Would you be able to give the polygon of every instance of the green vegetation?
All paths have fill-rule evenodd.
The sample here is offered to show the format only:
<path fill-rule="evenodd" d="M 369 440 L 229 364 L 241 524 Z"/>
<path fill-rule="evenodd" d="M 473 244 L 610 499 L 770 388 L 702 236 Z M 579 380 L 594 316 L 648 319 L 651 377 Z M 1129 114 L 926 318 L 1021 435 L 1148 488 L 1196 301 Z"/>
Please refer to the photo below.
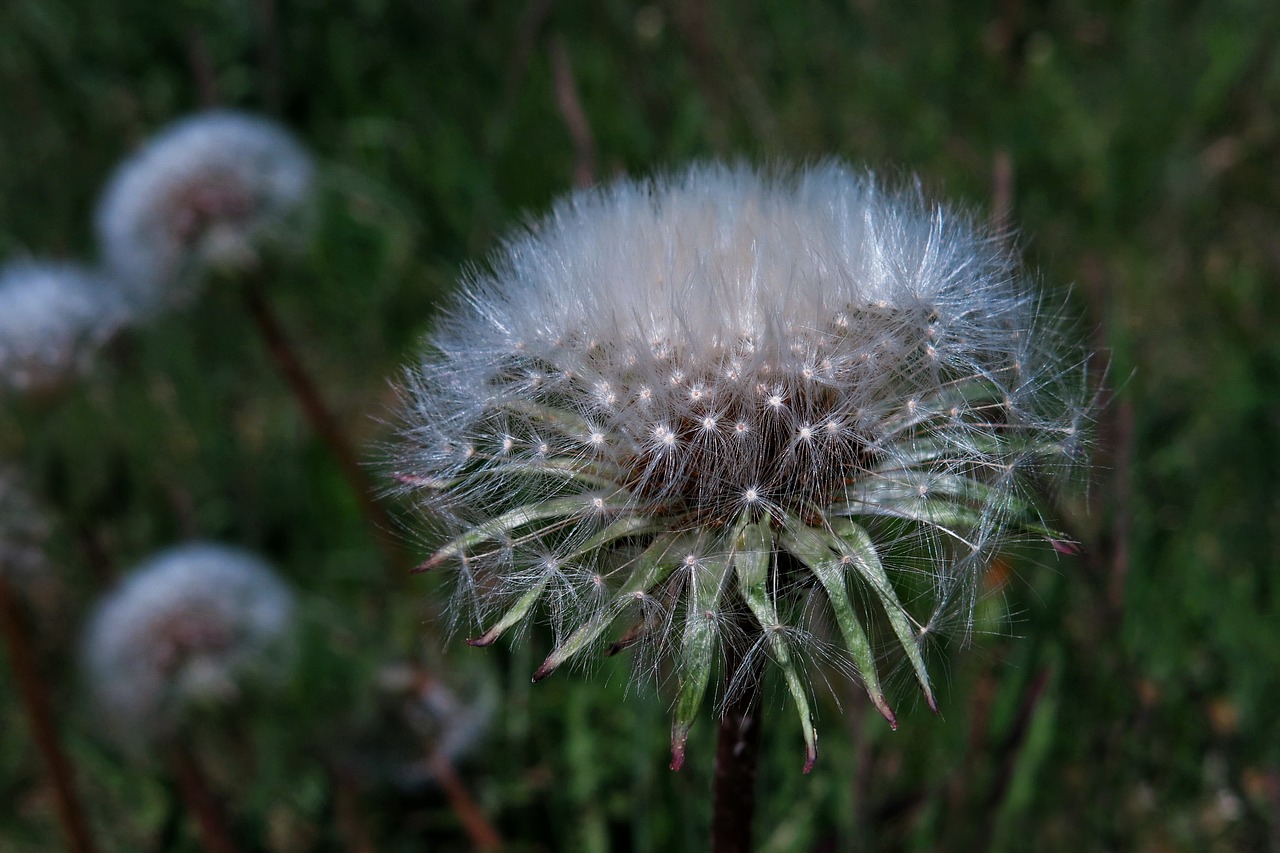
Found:
<path fill-rule="evenodd" d="M 275 116 L 315 153 L 321 168 L 315 240 L 303 259 L 272 267 L 269 299 L 322 393 L 370 462 L 379 460 L 396 400 L 390 384 L 466 265 L 483 257 L 507 229 L 589 174 L 642 173 L 699 158 L 846 158 L 891 173 L 919 173 L 927 189 L 985 210 L 1010 209 L 1019 242 L 1054 298 L 1071 301 L 1107 381 L 1089 494 L 1060 508 L 1082 554 L 1023 548 L 997 563 L 972 649 L 934 648 L 939 717 L 914 698 L 910 667 L 887 675 L 901 728 L 892 733 L 857 685 L 832 677 L 839 703 L 819 690 L 820 758 L 802 777 L 802 741 L 781 679 L 768 692 L 757 839 L 761 850 L 1258 850 L 1280 839 L 1280 308 L 1280 5 L 1258 2 L 852 3 L 498 3 L 286 2 L 9 0 L 0 6 L 0 260 L 26 254 L 92 259 L 94 200 L 119 158 L 168 121 L 213 102 Z M 447 584 L 387 559 L 388 542 L 421 559 L 437 544 L 398 530 L 372 535 L 343 476 L 276 373 L 234 289 L 211 281 L 194 306 L 165 315 L 116 343 L 87 378 L 59 397 L 0 400 L 0 458 L 18 465 L 56 518 L 52 572 L 32 585 L 24 607 L 95 836 L 105 850 L 199 850 L 199 835 L 163 765 L 139 764 L 103 738 L 81 678 L 76 649 L 88 609 L 119 575 L 154 550 L 196 536 L 262 552 L 300 595 L 299 672 L 279 697 L 262 696 L 233 719 L 210 715 L 190 739 L 246 850 L 333 850 L 470 849 L 461 820 L 440 787 L 405 776 L 432 748 L 386 668 L 409 664 L 465 692 L 499 695 L 488 733 L 457 761 L 459 777 L 513 850 L 701 850 L 707 845 L 714 738 L 707 714 L 693 730 L 683 771 L 667 770 L 672 689 L 628 689 L 626 655 L 606 660 L 590 680 L 568 670 L 533 686 L 528 677 L 552 646 L 541 633 L 483 650 L 445 641 Z M 0 850 L 55 850 L 62 840 L 41 756 L 32 746 L 9 666 L 0 666 Z"/>

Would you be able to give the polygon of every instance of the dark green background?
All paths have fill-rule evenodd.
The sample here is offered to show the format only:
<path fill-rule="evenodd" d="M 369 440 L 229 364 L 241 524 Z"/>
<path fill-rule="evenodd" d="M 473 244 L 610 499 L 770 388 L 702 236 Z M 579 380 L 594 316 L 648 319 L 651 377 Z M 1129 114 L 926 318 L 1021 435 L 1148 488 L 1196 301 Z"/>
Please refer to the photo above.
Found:
<path fill-rule="evenodd" d="M 389 433 L 393 378 L 465 265 L 489 252 L 504 231 L 573 185 L 576 147 L 557 102 L 553 57 L 565 56 L 589 124 L 597 174 L 644 173 L 699 158 L 800 159 L 837 155 L 892 175 L 918 173 L 930 191 L 985 211 L 1007 189 L 1025 255 L 1055 299 L 1067 299 L 1108 369 L 1090 494 L 1063 508 L 1085 554 L 1060 558 L 1043 549 L 1011 555 L 1011 582 L 985 605 L 974 647 L 941 650 L 940 718 L 923 709 L 902 672 L 893 680 L 902 727 L 891 733 L 849 685 L 819 708 L 821 760 L 804 778 L 800 737 L 781 690 L 770 694 L 757 833 L 762 850 L 1280 850 L 1280 487 L 1280 5 L 1264 2 L 882 2 L 818 3 L 422 2 L 10 0 L 0 5 L 0 255 L 92 257 L 94 199 L 118 159 L 167 122 L 212 101 L 279 117 L 317 154 L 323 171 L 314 248 L 275 276 L 270 297 L 327 398 L 372 460 Z M 696 850 L 706 847 L 712 741 L 704 718 L 682 774 L 667 771 L 667 693 L 627 688 L 625 661 L 528 685 L 548 637 L 483 652 L 439 641 L 440 582 L 389 570 L 342 479 L 274 372 L 233 292 L 212 284 L 193 308 L 163 317 L 118 343 L 79 387 L 57 399 L 0 402 L 0 453 L 20 464 L 61 520 L 53 573 L 32 588 L 30 612 L 93 825 L 108 850 L 194 850 L 199 845 L 164 773 L 132 763 L 98 735 L 73 658 L 84 615 L 114 576 L 154 549 L 194 534 L 257 548 L 278 564 L 303 598 L 303 664 L 283 697 L 209 723 L 201 748 L 247 849 L 345 850 L 334 781 L 352 765 L 357 809 L 379 850 L 467 849 L 466 838 L 438 790 L 396 787 L 383 770 L 419 749 L 373 677 L 387 661 L 417 660 L 461 685 L 491 677 L 504 687 L 493 727 L 460 767 L 468 785 L 515 850 Z M 50 795 L 5 668 L 0 668 L 0 849 L 45 850 L 61 844 Z M 401 538 L 419 555 L 430 543 Z"/>

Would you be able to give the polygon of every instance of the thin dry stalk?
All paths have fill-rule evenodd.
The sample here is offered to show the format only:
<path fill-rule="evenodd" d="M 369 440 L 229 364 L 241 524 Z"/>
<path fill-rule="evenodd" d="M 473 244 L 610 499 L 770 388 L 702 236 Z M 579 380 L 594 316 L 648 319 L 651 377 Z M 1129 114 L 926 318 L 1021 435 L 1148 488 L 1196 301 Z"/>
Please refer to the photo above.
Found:
<path fill-rule="evenodd" d="M 290 389 L 311 426 L 335 461 L 354 495 L 389 564 L 403 574 L 408 572 L 409 566 L 403 556 L 386 541 L 385 537 L 392 529 L 391 518 L 374 496 L 373 484 L 358 460 L 352 445 L 296 354 L 279 321 L 259 287 L 251 281 L 242 289 L 245 305 L 277 370 Z"/>
<path fill-rule="evenodd" d="M 502 838 L 486 817 L 480 807 L 471 796 L 462 780 L 447 757 L 437 752 L 433 752 L 428 759 L 429 768 L 446 795 L 452 809 L 461 822 L 476 851 L 489 851 L 499 849 L 502 844 Z"/>
<path fill-rule="evenodd" d="M 0 627 L 10 658 L 19 694 L 27 716 L 33 740 L 45 763 L 53 786 L 57 811 L 69 848 L 78 853 L 92 853 L 96 848 L 92 841 L 84 811 L 75 790 L 73 770 L 60 740 L 46 686 L 40 677 L 33 650 L 27 641 L 24 618 L 12 585 L 0 573 Z"/>
<path fill-rule="evenodd" d="M 172 742 L 167 749 L 169 768 L 177 783 L 185 805 L 197 821 L 203 844 L 208 853 L 236 853 L 238 848 L 234 841 L 221 804 L 209 787 L 195 759 L 186 748 L 177 742 Z"/>
<path fill-rule="evenodd" d="M 597 154 L 595 140 L 585 111 L 583 107 L 567 49 L 562 38 L 557 35 L 551 38 L 548 47 L 556 104 L 568 130 L 574 148 L 574 187 L 587 188 L 595 183 L 597 172 Z"/>
<path fill-rule="evenodd" d="M 1012 219 L 1015 174 L 1012 156 L 1007 149 L 1001 148 L 994 153 L 992 164 L 992 183 L 991 226 L 993 233 L 1006 238 Z"/>

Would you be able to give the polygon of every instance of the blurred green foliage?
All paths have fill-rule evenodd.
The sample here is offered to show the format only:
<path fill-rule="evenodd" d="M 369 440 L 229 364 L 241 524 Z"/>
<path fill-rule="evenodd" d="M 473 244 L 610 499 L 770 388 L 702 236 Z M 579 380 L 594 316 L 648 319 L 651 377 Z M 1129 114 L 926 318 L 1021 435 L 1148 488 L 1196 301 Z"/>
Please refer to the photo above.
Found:
<path fill-rule="evenodd" d="M 1067 558 L 1032 549 L 1007 556 L 1012 579 L 987 602 L 976 647 L 950 657 L 939 717 L 905 706 L 892 732 L 842 683 L 819 706 L 822 757 L 809 778 L 782 690 L 770 694 L 757 831 L 762 850 L 1257 850 L 1280 843 L 1280 346 L 1280 5 L 1261 2 L 879 2 L 440 2 L 237 0 L 12 0 L 0 5 L 0 254 L 92 258 L 94 199 L 118 159 L 168 121 L 214 101 L 278 117 L 323 163 L 317 235 L 309 255 L 277 273 L 270 298 L 326 398 L 372 461 L 390 434 L 394 377 L 466 265 L 492 249 L 503 232 L 571 186 L 576 169 L 641 173 L 699 158 L 800 159 L 837 155 L 891 174 L 919 174 L 927 187 L 983 210 L 1009 201 L 1019 241 L 1054 299 L 1069 299 L 1100 352 L 1099 460 L 1088 496 L 1062 507 L 1084 554 Z M 80 386 L 56 400 L 6 401 L 0 409 L 0 453 L 22 465 L 61 521 L 53 574 L 30 591 L 32 624 L 95 831 L 106 850 L 197 850 L 199 841 L 165 773 L 129 762 L 97 733 L 74 659 L 84 614 L 113 578 L 147 553 L 186 536 L 212 537 L 261 550 L 278 564 L 304 599 L 302 667 L 283 697 L 204 727 L 196 744 L 248 850 L 348 850 L 362 834 L 379 850 L 469 848 L 457 818 L 436 786 L 404 783 L 397 770 L 426 754 L 377 678 L 384 665 L 408 660 L 461 685 L 492 680 L 503 688 L 489 735 L 459 763 L 463 780 L 514 850 L 700 850 L 709 829 L 710 727 L 696 728 L 684 772 L 666 770 L 668 692 L 627 688 L 626 661 L 608 661 L 590 680 L 569 672 L 534 687 L 527 682 L 548 638 L 486 653 L 442 642 L 440 583 L 388 566 L 343 480 L 277 376 L 233 292 L 211 286 L 193 309 L 163 317 L 118 344 Z M 4 667 L 0 671 L 0 849 L 45 850 L 61 843 L 49 791 Z M 556 56 L 565 57 L 591 136 L 575 141 L 565 117 Z M 430 544 L 398 531 L 376 534 L 422 553 Z M 899 704 L 910 703 L 909 673 L 898 674 Z"/>

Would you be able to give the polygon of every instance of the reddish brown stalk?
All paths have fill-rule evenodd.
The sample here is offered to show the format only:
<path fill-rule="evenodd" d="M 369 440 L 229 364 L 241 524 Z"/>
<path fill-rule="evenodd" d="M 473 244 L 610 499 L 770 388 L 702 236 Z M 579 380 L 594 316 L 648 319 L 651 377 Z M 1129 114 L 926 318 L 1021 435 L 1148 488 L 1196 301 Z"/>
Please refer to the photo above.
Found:
<path fill-rule="evenodd" d="M 566 46 L 560 36 L 553 36 L 548 47 L 556 102 L 574 146 L 575 158 L 573 183 L 576 188 L 588 188 L 596 182 L 597 157 L 595 140 L 579 94 Z"/>
<path fill-rule="evenodd" d="M 445 793 L 452 809 L 462 824 L 476 850 L 494 850 L 502 845 L 501 836 L 488 820 L 479 806 L 471 796 L 460 776 L 447 756 L 432 747 L 428 753 L 428 767 Z M 415 681 L 415 691 L 425 696 L 433 687 L 432 675 L 424 671 L 420 671 Z"/>
<path fill-rule="evenodd" d="M 992 164 L 992 194 L 991 229 L 1000 239 L 1007 239 L 1012 217 L 1014 190 L 1014 166 L 1012 157 L 1007 149 L 1001 148 L 994 153 Z"/>
<path fill-rule="evenodd" d="M 502 844 L 501 836 L 488 820 L 479 806 L 470 795 L 463 782 L 448 758 L 436 751 L 428 759 L 429 768 L 448 799 L 453 812 L 457 815 L 471 841 L 473 848 L 479 851 L 489 851 L 499 849 Z"/>
<path fill-rule="evenodd" d="M 208 853 L 234 853 L 238 850 L 229 827 L 221 804 L 210 789 L 195 759 L 184 746 L 175 741 L 168 745 L 167 758 L 170 770 L 178 785 L 185 805 L 197 821 L 203 844 Z"/>
<path fill-rule="evenodd" d="M 712 847 L 714 853 L 749 853 L 753 849 L 752 828 L 756 799 L 760 729 L 760 682 L 762 675 L 763 659 L 757 659 L 754 670 L 726 707 L 718 722 L 717 747 L 713 794 Z M 730 653 L 726 668 L 728 679 L 743 663 L 737 654 Z"/>
<path fill-rule="evenodd" d="M 375 853 L 376 849 L 363 819 L 359 802 L 359 792 L 356 784 L 347 773 L 340 769 L 332 769 L 330 774 L 335 800 L 335 820 L 339 834 L 350 853 Z"/>
<path fill-rule="evenodd" d="M 219 102 L 217 77 L 214 62 L 207 44 L 202 33 L 193 27 L 189 32 L 187 42 L 188 58 L 201 107 L 207 109 L 217 106 Z"/>
<path fill-rule="evenodd" d="M 12 585 L 0 573 L 0 627 L 10 658 L 17 688 L 27 716 L 33 740 L 47 767 L 54 791 L 57 810 L 69 848 L 78 853 L 91 853 L 96 849 L 91 839 L 87 821 L 74 787 L 74 773 L 61 743 L 53 717 L 52 707 L 45 684 L 41 679 L 33 651 L 26 638 L 25 622 Z"/>
<path fill-rule="evenodd" d="M 392 528 L 392 522 L 382 505 L 375 500 L 372 482 L 359 462 L 350 442 L 318 391 L 294 350 L 261 290 L 253 281 L 241 289 L 247 309 L 278 371 L 289 387 L 312 428 L 324 444 L 345 478 L 389 563 L 398 570 L 408 571 L 408 565 L 401 555 L 387 543 L 384 537 Z"/>
<path fill-rule="evenodd" d="M 270 113 L 278 114 L 281 108 L 280 65 L 280 54 L 276 4 L 275 0 L 255 0 L 254 9 L 259 41 L 259 75 L 263 102 Z"/>

